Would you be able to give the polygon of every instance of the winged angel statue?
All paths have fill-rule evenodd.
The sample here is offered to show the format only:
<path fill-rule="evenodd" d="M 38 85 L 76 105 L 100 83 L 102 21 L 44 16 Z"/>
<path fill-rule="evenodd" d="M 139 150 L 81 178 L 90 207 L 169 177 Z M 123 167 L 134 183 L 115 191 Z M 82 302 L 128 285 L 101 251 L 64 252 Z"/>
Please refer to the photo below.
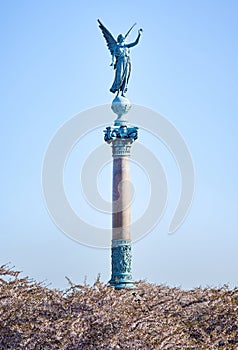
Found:
<path fill-rule="evenodd" d="M 137 38 L 134 42 L 130 43 L 126 43 L 126 39 L 129 34 L 133 28 L 136 24 L 136 23 L 130 28 L 126 35 L 119 34 L 116 41 L 113 36 L 106 27 L 105 27 L 98 18 L 99 27 L 102 31 L 103 35 L 106 40 L 108 48 L 112 56 L 112 61 L 111 66 L 113 66 L 115 71 L 115 76 L 114 81 L 110 90 L 113 94 L 117 92 L 117 97 L 121 91 L 121 96 L 125 97 L 125 93 L 127 92 L 127 88 L 131 70 L 130 53 L 130 48 L 138 44 L 142 31 L 142 29 L 139 29 Z"/>

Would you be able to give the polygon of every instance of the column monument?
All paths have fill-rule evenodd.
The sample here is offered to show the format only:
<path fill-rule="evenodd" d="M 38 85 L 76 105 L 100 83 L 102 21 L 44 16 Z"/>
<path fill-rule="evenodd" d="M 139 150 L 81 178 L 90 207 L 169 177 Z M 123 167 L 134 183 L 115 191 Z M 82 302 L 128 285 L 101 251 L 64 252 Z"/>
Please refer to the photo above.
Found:
<path fill-rule="evenodd" d="M 112 200 L 112 244 L 111 253 L 112 271 L 110 284 L 117 289 L 128 288 L 134 288 L 131 270 L 131 241 L 130 224 L 131 220 L 130 205 L 130 161 L 129 161 L 131 145 L 138 138 L 138 128 L 129 124 L 125 114 L 132 108 L 130 102 L 125 96 L 127 90 L 131 69 L 131 65 L 129 53 L 129 49 L 138 44 L 143 29 L 138 30 L 138 35 L 135 41 L 127 44 L 126 39 L 135 24 L 130 29 L 126 35 L 120 34 L 116 40 L 104 25 L 98 20 L 99 26 L 107 43 L 109 49 L 112 56 L 112 65 L 115 71 L 115 77 L 112 85 L 110 91 L 116 94 L 111 106 L 112 110 L 117 116 L 113 126 L 108 126 L 104 132 L 104 140 L 112 146 L 113 167 Z"/>

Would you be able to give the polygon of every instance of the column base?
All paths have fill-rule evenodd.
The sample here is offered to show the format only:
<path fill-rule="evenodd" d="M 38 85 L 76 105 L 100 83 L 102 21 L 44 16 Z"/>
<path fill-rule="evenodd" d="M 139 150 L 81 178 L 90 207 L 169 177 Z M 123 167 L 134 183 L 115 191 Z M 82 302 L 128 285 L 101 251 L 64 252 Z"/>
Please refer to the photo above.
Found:
<path fill-rule="evenodd" d="M 130 289 L 135 289 L 136 287 L 134 284 L 134 282 L 130 274 L 124 274 L 120 273 L 122 274 L 115 276 L 114 275 L 108 283 L 116 289 L 125 289 L 123 288 Z"/>
<path fill-rule="evenodd" d="M 112 281 L 112 280 L 109 282 L 111 286 L 112 286 L 116 289 L 136 289 L 137 287 L 135 286 L 133 281 L 132 280 L 128 280 Z"/>
<path fill-rule="evenodd" d="M 131 240 L 112 240 L 112 276 L 110 281 L 110 285 L 117 289 L 131 289 L 136 288 L 132 279 L 131 268 Z"/>

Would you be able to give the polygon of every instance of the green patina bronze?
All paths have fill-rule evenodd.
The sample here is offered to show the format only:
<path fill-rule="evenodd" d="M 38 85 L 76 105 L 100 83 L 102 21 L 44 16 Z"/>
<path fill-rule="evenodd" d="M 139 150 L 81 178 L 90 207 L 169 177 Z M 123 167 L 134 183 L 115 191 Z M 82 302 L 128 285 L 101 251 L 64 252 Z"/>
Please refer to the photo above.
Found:
<path fill-rule="evenodd" d="M 131 240 L 112 240 L 112 274 L 111 279 L 109 283 L 117 289 L 130 288 L 134 288 L 134 284 L 132 280 L 131 267 L 131 261 L 132 257 L 131 252 Z"/>
<path fill-rule="evenodd" d="M 112 56 L 112 60 L 111 65 L 115 71 L 115 77 L 112 85 L 110 89 L 110 92 L 119 94 L 121 91 L 121 96 L 125 96 L 128 88 L 128 82 L 130 77 L 131 69 L 130 53 L 130 49 L 138 44 L 143 29 L 139 29 L 137 38 L 134 42 L 130 43 L 126 43 L 126 39 L 132 29 L 136 24 L 136 22 L 129 30 L 126 35 L 119 34 L 116 40 L 107 28 L 102 24 L 100 20 L 98 20 L 99 26 L 107 43 L 108 48 Z"/>

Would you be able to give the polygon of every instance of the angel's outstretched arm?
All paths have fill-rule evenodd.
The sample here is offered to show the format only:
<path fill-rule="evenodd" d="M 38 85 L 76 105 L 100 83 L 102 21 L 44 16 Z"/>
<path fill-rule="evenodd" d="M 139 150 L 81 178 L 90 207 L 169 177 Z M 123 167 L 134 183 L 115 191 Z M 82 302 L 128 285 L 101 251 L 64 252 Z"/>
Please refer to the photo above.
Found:
<path fill-rule="evenodd" d="M 141 29 L 138 31 L 138 35 L 136 39 L 133 43 L 132 43 L 125 45 L 129 48 L 133 47 L 139 43 L 139 41 L 141 34 L 143 30 Z"/>

